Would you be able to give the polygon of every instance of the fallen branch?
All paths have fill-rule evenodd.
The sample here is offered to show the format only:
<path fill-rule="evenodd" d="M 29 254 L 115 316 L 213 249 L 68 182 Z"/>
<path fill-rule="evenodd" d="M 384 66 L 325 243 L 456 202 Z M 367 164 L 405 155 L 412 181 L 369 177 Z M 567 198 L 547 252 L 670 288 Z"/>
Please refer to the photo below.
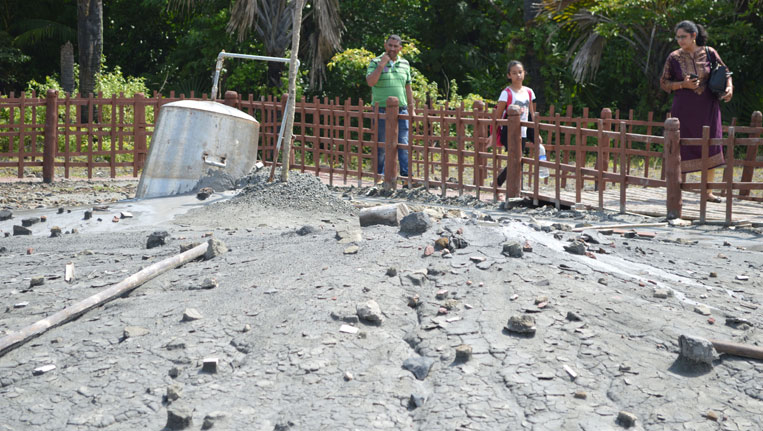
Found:
<path fill-rule="evenodd" d="M 710 340 L 717 352 L 755 359 L 763 360 L 763 349 L 762 347 L 746 345 L 737 343 L 714 340 Z"/>
<path fill-rule="evenodd" d="M 76 318 L 94 308 L 121 296 L 136 288 L 155 277 L 167 271 L 204 255 L 207 251 L 209 243 L 204 243 L 182 253 L 149 266 L 134 274 L 117 284 L 83 300 L 31 325 L 24 328 L 20 331 L 0 339 L 0 357 L 12 349 L 45 332 L 49 329 L 58 326 Z"/>
<path fill-rule="evenodd" d="M 586 230 L 615 229 L 631 228 L 642 227 L 658 227 L 667 226 L 668 223 L 663 222 L 661 223 L 654 223 L 632 224 L 606 225 L 601 225 L 584 227 L 574 228 L 571 230 L 574 232 L 581 232 Z"/>

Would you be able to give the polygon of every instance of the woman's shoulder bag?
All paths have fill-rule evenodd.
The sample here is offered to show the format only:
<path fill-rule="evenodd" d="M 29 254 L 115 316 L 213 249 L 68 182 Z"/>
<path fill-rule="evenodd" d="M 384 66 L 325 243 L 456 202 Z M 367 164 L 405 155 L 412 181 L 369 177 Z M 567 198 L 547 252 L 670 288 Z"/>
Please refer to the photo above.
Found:
<path fill-rule="evenodd" d="M 714 54 L 711 61 L 709 48 L 705 47 L 706 55 L 710 63 L 710 75 L 707 84 L 707 86 L 711 92 L 717 96 L 720 96 L 724 94 L 726 90 L 726 86 L 727 76 L 730 74 L 726 66 L 723 65 L 718 62 Z"/>

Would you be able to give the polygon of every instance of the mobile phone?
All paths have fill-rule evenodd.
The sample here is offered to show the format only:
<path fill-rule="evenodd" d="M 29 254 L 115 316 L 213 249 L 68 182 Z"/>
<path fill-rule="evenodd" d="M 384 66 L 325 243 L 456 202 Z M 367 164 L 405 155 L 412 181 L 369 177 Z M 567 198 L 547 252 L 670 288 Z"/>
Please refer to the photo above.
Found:
<path fill-rule="evenodd" d="M 693 73 L 690 73 L 689 76 L 692 79 L 698 79 L 698 75 Z"/>

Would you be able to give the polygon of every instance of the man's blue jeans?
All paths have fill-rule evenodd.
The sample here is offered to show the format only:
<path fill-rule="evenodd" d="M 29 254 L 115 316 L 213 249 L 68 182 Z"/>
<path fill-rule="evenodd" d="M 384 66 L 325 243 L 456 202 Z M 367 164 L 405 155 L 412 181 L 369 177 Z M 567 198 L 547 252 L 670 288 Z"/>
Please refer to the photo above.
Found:
<path fill-rule="evenodd" d="M 379 119 L 378 128 L 378 140 L 380 144 L 378 151 L 378 168 L 377 173 L 384 174 L 385 150 L 383 146 L 386 136 L 386 121 L 383 117 Z M 398 119 L 398 143 L 404 145 L 408 145 L 408 135 L 409 125 L 408 120 Z M 408 176 L 408 163 L 409 158 L 408 149 L 398 148 L 398 158 L 400 165 L 400 176 Z M 399 108 L 399 114 L 404 115 L 408 113 L 407 108 Z M 385 108 L 380 107 L 378 111 L 382 114 L 386 112 Z"/>

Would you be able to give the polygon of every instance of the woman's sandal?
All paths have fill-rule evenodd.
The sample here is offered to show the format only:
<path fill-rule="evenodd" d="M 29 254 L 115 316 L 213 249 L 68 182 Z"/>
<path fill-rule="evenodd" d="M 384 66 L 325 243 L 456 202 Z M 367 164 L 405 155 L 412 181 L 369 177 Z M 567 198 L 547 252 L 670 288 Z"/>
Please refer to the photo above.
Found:
<path fill-rule="evenodd" d="M 719 197 L 711 194 L 706 197 L 706 201 L 716 203 L 720 203 L 722 202 L 722 198 Z"/>

